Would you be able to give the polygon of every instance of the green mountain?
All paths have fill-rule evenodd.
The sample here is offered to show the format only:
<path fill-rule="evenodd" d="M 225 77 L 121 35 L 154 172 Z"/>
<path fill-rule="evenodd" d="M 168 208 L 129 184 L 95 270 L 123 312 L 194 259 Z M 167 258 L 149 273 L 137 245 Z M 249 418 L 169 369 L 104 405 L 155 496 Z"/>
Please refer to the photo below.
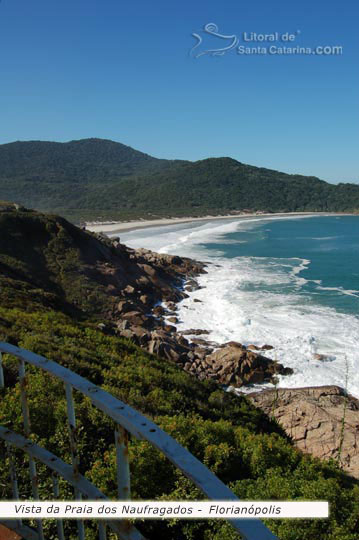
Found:
<path fill-rule="evenodd" d="M 129 341 L 101 329 L 107 310 L 112 311 L 114 287 L 122 287 L 132 279 L 136 254 L 123 246 L 115 254 L 108 242 L 75 227 L 62 218 L 16 208 L 10 204 L 0 204 L 0 339 L 49 357 L 89 379 L 150 417 L 207 465 L 242 498 L 262 500 L 329 500 L 331 517 L 327 520 L 268 520 L 267 525 L 283 540 L 358 540 L 359 483 L 342 472 L 334 462 L 323 463 L 295 449 L 278 425 L 252 406 L 246 398 L 226 393 L 212 381 L 201 381 L 185 372 L 176 364 L 145 352 Z M 82 472 L 111 498 L 116 498 L 115 449 L 112 422 L 75 393 Z M 66 408 L 63 385 L 38 370 L 28 368 L 27 384 L 34 440 L 70 462 L 70 450 L 65 426 Z M 174 467 L 146 442 L 132 439 L 129 446 L 132 495 L 134 499 L 198 499 L 202 496 Z M 149 540 L 161 538 L 180 540 L 233 540 L 238 537 L 223 521 L 149 521 L 136 524 Z M 0 423 L 22 433 L 17 361 L 4 355 L 6 390 L 0 390 Z M 20 498 L 31 499 L 28 477 L 28 463 L 21 454 L 16 453 Z M 9 463 L 4 446 L 0 444 L 0 499 L 9 498 Z M 38 482 L 41 498 L 52 500 L 52 481 L 45 468 L 38 466 Z M 45 538 L 55 538 L 55 522 L 48 521 L 45 528 Z M 75 522 L 66 522 L 67 538 L 76 538 Z M 73 498 L 71 490 L 61 482 L 60 499 Z M 96 531 L 88 527 L 85 539 L 94 540 Z"/>
<path fill-rule="evenodd" d="M 211 158 L 195 162 L 157 159 L 116 142 L 98 139 L 87 139 L 65 143 L 33 141 L 0 145 L 0 199 L 9 200 L 44 211 L 55 212 L 76 221 L 109 218 L 125 219 L 139 217 L 221 214 L 244 210 L 285 211 L 336 211 L 355 212 L 359 210 L 359 184 L 329 184 L 315 177 L 287 174 L 272 170 L 246 165 L 230 158 Z"/>
<path fill-rule="evenodd" d="M 0 165 L 2 177 L 14 177 L 28 181 L 34 180 L 89 183 L 105 181 L 108 177 L 112 180 L 136 173 L 158 170 L 167 164 L 166 160 L 157 159 L 117 142 L 92 138 L 64 143 L 39 141 L 17 142 L 0 145 Z"/>

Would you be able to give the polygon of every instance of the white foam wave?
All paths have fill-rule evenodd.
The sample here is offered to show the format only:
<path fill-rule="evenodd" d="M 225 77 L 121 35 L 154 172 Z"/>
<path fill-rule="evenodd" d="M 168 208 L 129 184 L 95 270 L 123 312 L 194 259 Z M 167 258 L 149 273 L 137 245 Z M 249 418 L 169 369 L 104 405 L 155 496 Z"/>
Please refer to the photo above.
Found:
<path fill-rule="evenodd" d="M 125 243 L 134 248 L 143 247 L 162 253 L 180 254 L 184 256 L 198 256 L 198 249 L 202 254 L 207 251 L 201 248 L 201 244 L 222 240 L 224 236 L 232 232 L 236 232 L 241 227 L 244 220 L 237 219 L 232 221 L 224 220 L 201 222 L 202 223 L 195 222 L 187 224 L 183 224 L 159 227 L 149 228 L 138 230 L 123 234 L 121 237 Z"/>
<path fill-rule="evenodd" d="M 357 290 L 347 290 L 341 287 L 327 287 L 319 286 L 318 289 L 323 290 L 339 292 L 341 294 L 342 294 L 359 298 L 359 291 Z"/>
<path fill-rule="evenodd" d="M 357 352 L 359 337 L 359 321 L 356 316 L 340 313 L 331 308 L 314 304 L 311 298 L 303 293 L 302 287 L 307 281 L 301 275 L 311 262 L 306 259 L 283 259 L 252 257 L 224 258 L 220 251 L 206 250 L 203 244 L 220 242 L 223 235 L 240 230 L 248 231 L 259 219 L 233 221 L 198 223 L 142 230 L 122 235 L 122 240 L 134 247 L 144 247 L 165 253 L 171 253 L 214 262 L 207 267 L 208 273 L 199 277 L 199 284 L 203 287 L 179 304 L 179 329 L 201 328 L 210 331 L 208 339 L 222 343 L 232 340 L 259 346 L 267 343 L 275 347 L 265 354 L 294 369 L 293 375 L 280 378 L 279 387 L 296 387 L 332 384 L 344 386 L 348 380 L 348 391 L 359 397 L 359 358 Z M 359 291 L 347 291 L 338 287 L 335 291 L 345 294 L 357 295 Z M 314 353 L 322 354 L 328 361 L 315 360 Z M 312 280 L 321 289 L 321 280 Z M 203 302 L 193 302 L 195 297 Z"/>
<path fill-rule="evenodd" d="M 337 239 L 341 236 L 328 236 L 324 237 L 312 237 L 311 240 L 316 240 L 320 241 L 333 240 Z"/>
<path fill-rule="evenodd" d="M 211 266 L 207 275 L 201 276 L 198 281 L 203 288 L 193 293 L 179 305 L 180 329 L 201 328 L 210 331 L 209 338 L 222 344 L 233 339 L 247 345 L 252 343 L 258 346 L 269 344 L 275 348 L 265 354 L 294 369 L 294 374 L 288 377 L 281 377 L 279 387 L 294 387 L 333 384 L 341 386 L 345 385 L 348 370 L 348 390 L 359 397 L 359 362 L 357 351 L 359 320 L 354 316 L 338 313 L 333 309 L 313 304 L 308 298 L 298 294 L 280 294 L 262 290 L 248 291 L 244 284 L 255 282 L 272 286 L 274 281 L 285 283 L 277 273 L 275 278 L 257 265 L 253 258 L 249 261 L 238 259 L 219 259 L 220 267 Z M 325 356 L 330 362 L 315 360 L 314 352 Z M 194 303 L 193 297 L 203 301 Z"/>
<path fill-rule="evenodd" d="M 202 244 L 222 242 L 220 243 L 232 242 L 224 237 L 230 233 L 236 232 L 242 230 L 250 232 L 255 224 L 270 222 L 276 220 L 293 220 L 313 218 L 310 214 L 302 216 L 271 217 L 237 218 L 213 221 L 193 222 L 189 223 L 141 229 L 121 234 L 121 238 L 126 244 L 134 248 L 145 247 L 161 253 L 179 254 L 183 256 L 196 257 L 203 256 L 207 254 L 213 255 L 213 250 L 206 250 Z M 118 236 L 114 232 L 111 236 Z M 218 252 L 218 256 L 223 253 Z"/>

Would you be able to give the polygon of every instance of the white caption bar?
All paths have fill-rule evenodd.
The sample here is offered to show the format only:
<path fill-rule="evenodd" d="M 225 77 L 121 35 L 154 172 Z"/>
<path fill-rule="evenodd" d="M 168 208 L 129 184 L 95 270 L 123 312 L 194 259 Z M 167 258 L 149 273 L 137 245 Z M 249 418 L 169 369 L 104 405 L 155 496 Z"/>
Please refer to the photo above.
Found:
<path fill-rule="evenodd" d="M 203 502 L 195 501 L 191 502 L 185 501 L 170 502 L 156 501 L 127 502 L 105 501 L 65 501 L 9 501 L 0 503 L 0 518 L 74 518 L 95 519 L 102 518 L 106 519 L 114 518 L 169 519 L 173 518 L 186 519 L 193 519 L 210 518 L 214 519 L 245 518 L 327 518 L 329 514 L 328 502 L 323 501 L 319 502 L 259 501 L 219 501 Z"/>

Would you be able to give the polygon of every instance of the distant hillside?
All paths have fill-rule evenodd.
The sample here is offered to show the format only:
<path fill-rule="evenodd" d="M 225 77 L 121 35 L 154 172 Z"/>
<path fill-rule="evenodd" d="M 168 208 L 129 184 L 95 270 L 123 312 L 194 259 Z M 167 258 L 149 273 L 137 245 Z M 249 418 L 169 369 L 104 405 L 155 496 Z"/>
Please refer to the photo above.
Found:
<path fill-rule="evenodd" d="M 17 142 L 0 145 L 0 170 L 1 177 L 14 177 L 28 181 L 63 181 L 85 183 L 90 182 L 96 182 L 108 179 L 113 179 L 140 172 L 148 172 L 154 170 L 160 170 L 168 162 L 150 156 L 117 142 L 92 138 L 64 143 L 41 141 Z"/>
<path fill-rule="evenodd" d="M 244 210 L 287 211 L 359 211 L 359 184 L 329 184 L 315 177 L 292 175 L 244 164 L 230 158 L 211 158 L 195 162 L 157 159 L 116 142 L 98 139 L 88 139 L 63 143 L 34 141 L 26 142 L 16 142 L 0 146 L 0 199 L 10 200 L 45 211 L 56 212 L 73 220 L 111 218 L 124 219 L 138 217 L 218 214 Z"/>

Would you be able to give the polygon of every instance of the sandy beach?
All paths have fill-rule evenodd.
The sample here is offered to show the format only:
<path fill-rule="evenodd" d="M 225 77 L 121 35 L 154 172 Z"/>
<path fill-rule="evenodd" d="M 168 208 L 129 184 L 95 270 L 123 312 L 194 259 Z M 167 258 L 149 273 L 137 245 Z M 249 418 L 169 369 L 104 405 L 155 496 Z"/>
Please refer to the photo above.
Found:
<path fill-rule="evenodd" d="M 172 218 L 165 218 L 150 220 L 141 220 L 125 222 L 86 222 L 85 226 L 87 230 L 97 233 L 102 232 L 106 234 L 111 234 L 123 232 L 128 232 L 133 230 L 145 228 L 179 224 L 184 223 L 217 220 L 232 219 L 230 220 L 258 217 L 264 218 L 267 217 L 289 216 L 322 215 L 330 215 L 330 213 L 322 212 L 293 212 L 291 213 L 254 213 L 250 214 L 248 213 L 229 215 L 194 217 Z"/>

